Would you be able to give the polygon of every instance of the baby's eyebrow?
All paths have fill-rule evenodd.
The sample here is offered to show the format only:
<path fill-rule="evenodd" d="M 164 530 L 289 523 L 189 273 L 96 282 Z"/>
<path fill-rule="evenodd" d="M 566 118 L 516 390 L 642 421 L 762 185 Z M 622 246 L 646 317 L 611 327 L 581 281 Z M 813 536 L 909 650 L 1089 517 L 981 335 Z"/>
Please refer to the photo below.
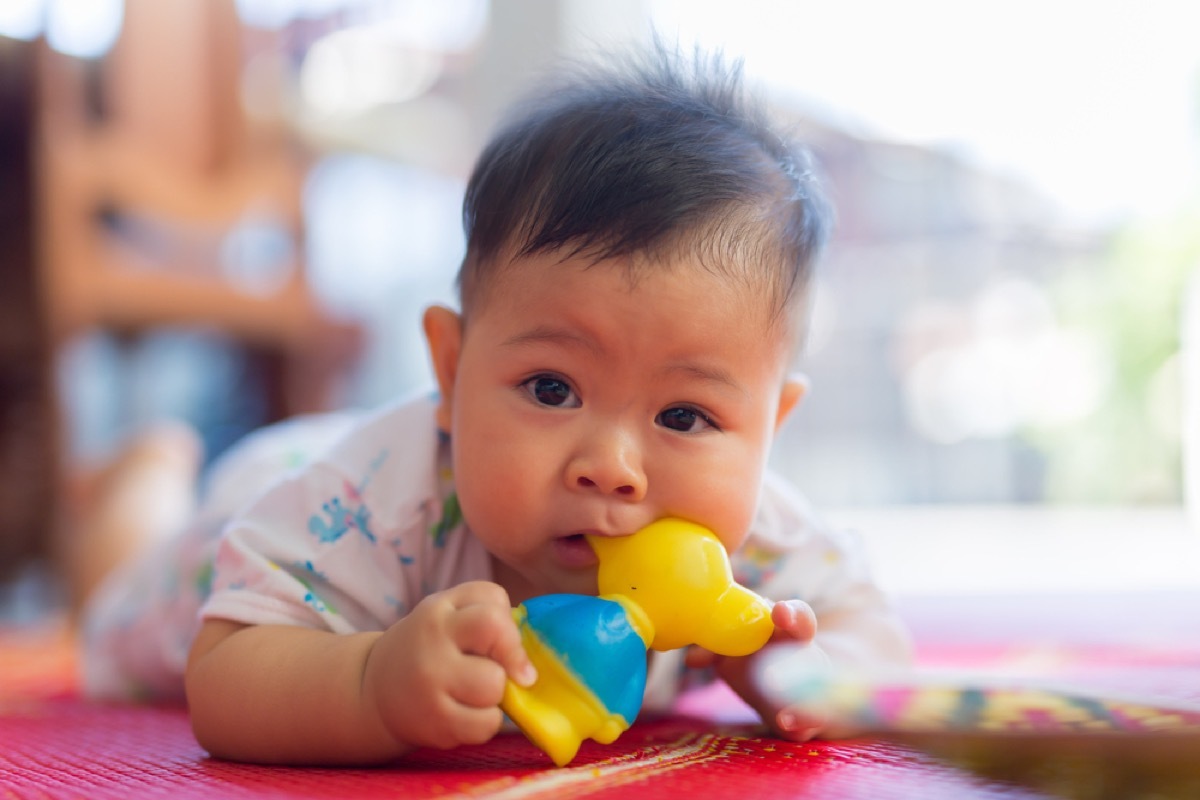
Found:
<path fill-rule="evenodd" d="M 504 341 L 502 347 L 516 347 L 533 344 L 554 344 L 577 348 L 582 348 L 595 353 L 600 352 L 600 347 L 595 341 L 572 330 L 543 324 L 526 331 L 515 334 Z"/>
<path fill-rule="evenodd" d="M 744 395 L 749 394 L 745 386 L 740 382 L 728 371 L 718 366 L 688 361 L 669 364 L 663 371 L 666 375 L 683 375 L 708 383 L 726 387 Z"/>

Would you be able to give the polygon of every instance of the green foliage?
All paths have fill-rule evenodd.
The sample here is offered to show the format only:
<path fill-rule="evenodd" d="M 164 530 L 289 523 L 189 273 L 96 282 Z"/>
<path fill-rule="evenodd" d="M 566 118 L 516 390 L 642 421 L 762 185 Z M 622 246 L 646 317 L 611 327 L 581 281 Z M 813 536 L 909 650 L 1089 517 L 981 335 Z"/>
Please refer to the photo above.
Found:
<path fill-rule="evenodd" d="M 1179 352 L 1183 303 L 1189 281 L 1200 279 L 1200 203 L 1192 204 L 1167 218 L 1133 224 L 1115 234 L 1107 250 L 1092 263 L 1073 270 L 1054 291 L 1062 324 L 1091 331 L 1103 342 L 1111 360 L 1111 385 L 1101 405 L 1087 418 L 1055 430 L 1031 431 L 1026 437 L 1046 455 L 1046 500 L 1055 502 L 1148 503 L 1179 502 L 1181 490 L 1181 446 L 1178 429 L 1169 418 L 1173 409 L 1181 409 L 1173 358 Z"/>

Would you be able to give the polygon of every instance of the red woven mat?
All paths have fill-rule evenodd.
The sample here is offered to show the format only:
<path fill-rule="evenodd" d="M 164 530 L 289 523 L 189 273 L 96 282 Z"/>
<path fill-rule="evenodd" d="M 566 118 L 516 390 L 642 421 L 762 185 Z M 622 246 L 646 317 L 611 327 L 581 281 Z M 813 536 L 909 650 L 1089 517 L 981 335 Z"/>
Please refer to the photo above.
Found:
<path fill-rule="evenodd" d="M 127 800 L 140 797 L 203 798 L 434 798 L 489 796 L 519 798 L 688 798 L 692 800 L 736 796 L 766 800 L 774 798 L 976 798 L 1037 796 L 979 778 L 910 749 L 881 742 L 852 742 L 793 745 L 757 736 L 757 728 L 684 716 L 642 720 L 611 746 L 585 742 L 573 766 L 558 770 L 519 734 L 503 734 L 486 745 L 447 751 L 422 750 L 394 766 L 374 769 L 299 769 L 241 765 L 211 759 L 194 741 L 184 709 L 87 703 L 76 696 L 74 650 L 64 629 L 51 626 L 0 633 L 0 798 L 77 798 Z M 715 710 L 729 699 L 718 694 L 692 707 Z M 738 718 L 739 710 L 727 708 L 727 717 Z"/>
<path fill-rule="evenodd" d="M 0 784 L 5 798 L 86 798 L 127 800 L 132 797 L 215 798 L 433 798 L 489 796 L 519 798 L 661 798 L 699 800 L 718 797 L 771 798 L 1007 798 L 1026 796 L 1000 783 L 993 784 L 900 746 L 876 743 L 790 745 L 753 736 L 745 729 L 713 730 L 713 724 L 679 717 L 641 722 L 612 746 L 586 743 L 573 766 L 559 770 L 518 734 L 503 734 L 487 745 L 448 751 L 420 751 L 396 766 L 374 769 L 311 769 L 262 767 L 227 763 L 208 758 L 193 740 L 183 709 L 103 707 L 72 700 L 46 700 L 6 709 L 0 728 Z"/>
<path fill-rule="evenodd" d="M 504 734 L 484 746 L 447 751 L 421 751 L 395 765 L 374 769 L 305 769 L 250 766 L 212 760 L 195 744 L 184 709 L 90 704 L 77 697 L 74 680 L 75 655 L 63 631 L 51 628 L 0 633 L 0 798 L 172 798 L 436 798 L 488 796 L 518 798 L 742 798 L 752 800 L 779 798 L 968 800 L 972 798 L 1141 797 L 1128 787 L 1154 788 L 1163 797 L 1200 797 L 1200 775 L 1193 766 L 1165 786 L 1150 786 L 1164 771 L 1159 763 L 1147 772 L 1145 755 L 1074 759 L 1051 748 L 1045 758 L 1024 753 L 1014 762 L 1012 753 L 984 742 L 984 750 L 938 758 L 909 746 L 876 740 L 794 745 L 758 736 L 756 727 L 729 721 L 744 718 L 720 691 L 686 707 L 691 712 L 711 712 L 708 719 L 686 716 L 642 720 L 611 746 L 585 743 L 576 762 L 560 770 L 518 734 Z M 1096 687 L 1134 686 L 1193 700 L 1200 691 L 1200 649 L 1127 652 L 1118 648 L 1061 648 L 979 645 L 923 647 L 926 663 L 1025 669 L 1047 669 L 1078 677 L 1099 676 Z"/>

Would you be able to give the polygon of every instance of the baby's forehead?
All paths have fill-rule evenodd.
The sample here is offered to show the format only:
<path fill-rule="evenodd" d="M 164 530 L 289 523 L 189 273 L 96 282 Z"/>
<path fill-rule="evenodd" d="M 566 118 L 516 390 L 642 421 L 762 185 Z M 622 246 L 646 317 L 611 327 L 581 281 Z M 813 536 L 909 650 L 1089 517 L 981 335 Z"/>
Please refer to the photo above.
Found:
<path fill-rule="evenodd" d="M 805 304 L 797 291 L 789 294 L 778 270 L 764 270 L 761 264 L 747 264 L 725 259 L 718 261 L 711 254 L 689 248 L 647 251 L 605 257 L 594 253 L 513 255 L 480 271 L 482 280 L 476 284 L 468 314 L 482 312 L 493 300 L 509 291 L 526 292 L 525 280 L 536 273 L 535 281 L 555 281 L 558 296 L 577 294 L 566 302 L 587 305 L 594 299 L 591 285 L 576 283 L 566 278 L 573 272 L 586 273 L 601 271 L 618 278 L 618 286 L 628 293 L 630 303 L 640 305 L 645 312 L 684 324 L 695 324 L 689 318 L 689 310 L 674 303 L 675 288 L 692 282 L 702 285 L 705 291 L 723 298 L 725 307 L 737 310 L 741 324 L 759 328 L 765 336 L 779 337 L 780 341 L 792 342 L 804 326 Z M 559 284 L 555 279 L 560 270 L 564 280 Z"/>

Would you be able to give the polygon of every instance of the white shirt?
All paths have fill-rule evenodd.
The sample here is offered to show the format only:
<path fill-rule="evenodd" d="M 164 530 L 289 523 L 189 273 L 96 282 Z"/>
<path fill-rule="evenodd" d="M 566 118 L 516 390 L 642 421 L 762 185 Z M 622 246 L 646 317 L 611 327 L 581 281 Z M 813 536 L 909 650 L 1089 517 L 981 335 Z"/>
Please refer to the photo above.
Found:
<path fill-rule="evenodd" d="M 436 427 L 434 397 L 424 396 L 394 404 L 368 415 L 324 415 L 283 423 L 252 435 L 214 466 L 196 521 L 180 537 L 109 583 L 86 623 L 85 687 L 95 695 L 179 696 L 189 643 L 203 618 L 223 618 L 246 624 L 289 624 L 344 633 L 384 629 L 407 614 L 423 597 L 470 580 L 492 580 L 489 554 L 463 523 L 454 492 L 448 440 Z M 736 580 L 772 600 L 798 598 L 807 601 L 817 614 L 878 613 L 887 605 L 869 576 L 857 541 L 822 524 L 806 500 L 776 475 L 767 474 L 750 536 L 731 558 Z M 658 659 L 650 677 L 647 704 L 660 707 L 672 698 L 679 683 L 678 659 Z"/>

